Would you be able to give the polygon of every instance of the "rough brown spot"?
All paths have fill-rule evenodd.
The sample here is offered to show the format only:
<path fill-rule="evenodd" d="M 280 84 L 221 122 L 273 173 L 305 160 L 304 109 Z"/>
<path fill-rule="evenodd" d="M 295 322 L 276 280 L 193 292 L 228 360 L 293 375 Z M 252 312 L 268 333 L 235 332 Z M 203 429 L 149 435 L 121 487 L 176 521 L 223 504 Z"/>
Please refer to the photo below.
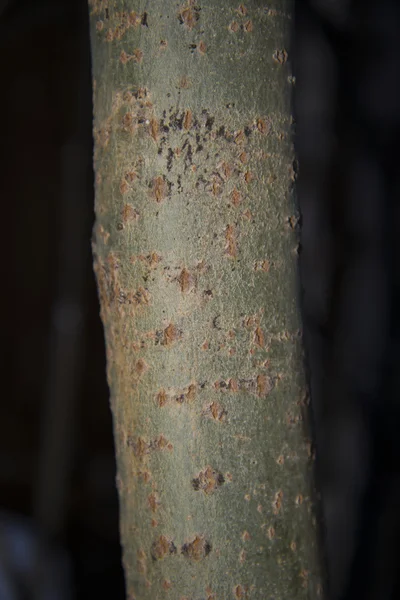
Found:
<path fill-rule="evenodd" d="M 204 41 L 201 40 L 199 43 L 198 48 L 199 53 L 202 55 L 204 55 L 206 52 L 207 51 L 207 47 Z"/>
<path fill-rule="evenodd" d="M 187 89 L 191 87 L 191 81 L 189 77 L 184 76 L 182 77 L 181 77 L 178 84 L 179 88 L 183 89 Z"/>
<path fill-rule="evenodd" d="M 162 584 L 163 589 L 167 591 L 172 588 L 172 582 L 169 580 L 164 580 Z"/>
<path fill-rule="evenodd" d="M 278 461 L 276 461 L 278 465 L 282 466 L 284 463 L 284 456 L 282 455 L 280 455 L 277 460 Z"/>
<path fill-rule="evenodd" d="M 274 539 L 275 535 L 275 531 L 274 527 L 270 526 L 267 531 L 267 534 L 270 540 Z"/>
<path fill-rule="evenodd" d="M 237 11 L 241 16 L 245 16 L 247 13 L 247 9 L 245 5 L 244 4 L 240 4 L 237 10 Z"/>
<path fill-rule="evenodd" d="M 160 43 L 160 48 L 163 50 L 167 48 L 168 44 L 167 40 L 161 40 Z"/>
<path fill-rule="evenodd" d="M 189 386 L 185 395 L 187 401 L 189 402 L 193 401 L 196 395 L 196 392 L 197 386 L 194 384 L 189 385 Z"/>
<path fill-rule="evenodd" d="M 239 562 L 243 565 L 246 559 L 246 554 L 245 550 L 241 550 L 239 554 Z"/>
<path fill-rule="evenodd" d="M 192 30 L 196 24 L 199 19 L 199 8 L 194 4 L 194 0 L 189 0 L 187 4 L 181 7 L 178 14 L 178 18 L 181 24 L 183 24 L 188 28 L 186 29 Z"/>
<path fill-rule="evenodd" d="M 124 224 L 126 224 L 130 222 L 133 222 L 138 220 L 140 216 L 138 212 L 132 205 L 128 204 L 124 204 L 122 211 L 122 219 Z"/>
<path fill-rule="evenodd" d="M 151 510 L 154 514 L 156 512 L 160 503 L 159 499 L 155 493 L 153 491 L 148 497 L 148 502 Z"/>
<path fill-rule="evenodd" d="M 210 466 L 207 466 L 204 470 L 200 472 L 198 476 L 192 480 L 192 487 L 197 491 L 201 490 L 207 495 L 208 495 L 216 491 L 224 482 L 224 477 L 221 473 L 214 469 Z"/>
<path fill-rule="evenodd" d="M 232 192 L 231 191 L 230 198 L 232 203 L 235 207 L 238 206 L 241 201 L 241 195 L 237 188 L 235 187 Z"/>
<path fill-rule="evenodd" d="M 296 543 L 297 542 L 293 541 L 290 543 L 290 547 L 292 551 L 296 551 Z"/>
<path fill-rule="evenodd" d="M 128 17 L 128 22 L 130 26 L 136 27 L 140 24 L 142 20 L 142 16 L 135 12 L 136 11 L 131 11 Z"/>
<path fill-rule="evenodd" d="M 96 30 L 98 31 L 102 31 L 104 27 L 104 25 L 103 21 L 100 20 L 96 22 Z"/>
<path fill-rule="evenodd" d="M 144 56 L 142 50 L 138 49 L 135 49 L 133 53 L 133 57 L 132 57 L 135 62 L 140 63 L 142 62 Z"/>
<path fill-rule="evenodd" d="M 133 441 L 130 436 L 129 436 L 127 440 L 127 444 L 128 446 L 132 446 L 134 454 L 136 457 L 141 458 L 146 454 L 148 454 L 150 450 L 149 445 L 143 438 L 139 437 L 136 442 L 133 442 Z"/>
<path fill-rule="evenodd" d="M 126 64 L 129 60 L 130 57 L 128 55 L 123 49 L 120 54 L 120 55 L 119 59 L 122 64 Z"/>
<path fill-rule="evenodd" d="M 225 250 L 226 254 L 231 257 L 235 257 L 237 253 L 236 238 L 235 226 L 231 224 L 228 224 L 225 231 L 225 242 L 226 240 Z"/>
<path fill-rule="evenodd" d="M 252 173 L 253 172 L 247 171 L 244 176 L 244 181 L 245 179 L 246 184 L 249 184 L 252 180 L 254 177 Z"/>
<path fill-rule="evenodd" d="M 242 164 L 246 164 L 248 161 L 248 156 L 246 152 L 244 151 L 240 154 L 239 158 L 242 163 Z"/>
<path fill-rule="evenodd" d="M 196 535 L 193 541 L 183 544 L 181 551 L 183 555 L 191 560 L 198 561 L 205 558 L 210 553 L 212 548 L 210 542 L 206 540 L 203 536 Z"/>
<path fill-rule="evenodd" d="M 239 130 L 241 131 L 236 132 L 234 138 L 234 140 L 235 144 L 239 145 L 243 144 L 246 138 L 245 139 L 245 134 L 243 130 Z"/>
<path fill-rule="evenodd" d="M 228 28 L 230 32 L 236 33 L 239 29 L 239 25 L 236 21 L 232 21 L 229 26 Z"/>
<path fill-rule="evenodd" d="M 247 530 L 246 530 L 242 533 L 241 537 L 243 542 L 246 542 L 250 540 L 251 538 L 251 536 Z"/>
<path fill-rule="evenodd" d="M 244 25 L 244 31 L 248 33 L 252 32 L 253 30 L 253 24 L 251 20 L 248 20 Z"/>
<path fill-rule="evenodd" d="M 165 199 L 166 195 L 166 187 L 167 189 L 166 183 L 163 177 L 161 176 L 157 176 L 153 181 L 153 194 L 155 198 L 158 203 Z"/>
<path fill-rule="evenodd" d="M 280 491 L 276 492 L 273 503 L 272 502 L 273 510 L 274 514 L 279 514 L 282 504 L 283 494 L 282 490 L 278 490 Z"/>
<path fill-rule="evenodd" d="M 160 407 L 163 407 L 167 403 L 168 397 L 164 389 L 161 389 L 157 395 L 157 402 Z"/>
<path fill-rule="evenodd" d="M 143 471 L 138 471 L 137 475 L 139 476 L 137 477 L 142 477 L 144 482 L 147 483 L 149 483 L 151 479 L 151 474 L 149 471 L 145 470 Z"/>
<path fill-rule="evenodd" d="M 126 194 L 129 190 L 129 186 L 126 180 L 124 179 L 120 184 L 119 188 L 120 192 L 122 195 Z"/>
<path fill-rule="evenodd" d="M 264 374 L 259 374 L 257 377 L 257 395 L 261 398 L 265 397 L 268 395 L 272 388 L 272 386 L 270 378 Z"/>
<path fill-rule="evenodd" d="M 158 137 L 159 129 L 159 124 L 157 119 L 153 118 L 150 121 L 150 134 L 154 141 L 157 141 Z"/>
<path fill-rule="evenodd" d="M 206 587 L 206 592 L 207 596 L 206 600 L 217 600 L 216 594 L 213 592 L 211 587 L 209 586 Z"/>
<path fill-rule="evenodd" d="M 132 113 L 128 112 L 123 116 L 122 120 L 122 124 L 123 130 L 132 133 L 134 130 L 134 124 L 133 117 Z"/>
<path fill-rule="evenodd" d="M 264 134 L 268 134 L 270 130 L 271 126 L 270 122 L 262 118 L 259 118 L 257 121 L 257 129 L 260 133 Z"/>
<path fill-rule="evenodd" d="M 233 392 L 235 393 L 239 391 L 239 387 L 238 383 L 236 379 L 230 378 L 228 384 L 228 389 Z"/>
<path fill-rule="evenodd" d="M 221 174 L 221 175 L 225 181 L 230 177 L 232 173 L 232 169 L 230 165 L 225 161 L 222 161 L 222 162 L 218 164 L 218 169 L 220 170 Z"/>
<path fill-rule="evenodd" d="M 291 215 L 287 220 L 287 223 L 289 227 L 293 230 L 296 230 L 298 227 L 299 221 L 299 217 L 295 215 Z"/>
<path fill-rule="evenodd" d="M 145 575 L 147 571 L 146 559 L 146 555 L 144 551 L 140 548 L 137 553 L 137 559 L 138 557 L 137 566 L 138 572 Z"/>
<path fill-rule="evenodd" d="M 164 331 L 164 336 L 163 343 L 165 346 L 169 346 L 180 337 L 177 328 L 171 322 L 166 329 Z"/>
<path fill-rule="evenodd" d="M 248 596 L 247 594 L 248 588 L 241 585 L 237 585 L 234 589 L 234 596 L 236 600 L 246 600 Z"/>
<path fill-rule="evenodd" d="M 205 341 L 204 341 L 201 347 L 202 350 L 208 350 L 209 348 L 209 341 L 207 340 Z"/>
<path fill-rule="evenodd" d="M 162 450 L 166 449 L 171 450 L 173 449 L 172 443 L 171 445 L 166 438 L 162 434 L 153 440 L 147 441 L 140 437 L 134 442 L 131 436 L 128 436 L 127 443 L 128 447 L 132 447 L 134 455 L 138 458 L 141 459 L 146 455 L 153 451 Z"/>
<path fill-rule="evenodd" d="M 140 376 L 147 371 L 149 367 L 143 359 L 139 359 L 136 364 L 135 369 L 136 373 Z"/>
<path fill-rule="evenodd" d="M 213 402 L 205 409 L 204 414 L 205 416 L 209 416 L 215 420 L 219 421 L 223 421 L 227 415 L 227 411 L 217 402 Z"/>
<path fill-rule="evenodd" d="M 259 347 L 264 348 L 265 342 L 263 330 L 258 326 L 255 331 L 254 337 L 254 341 Z"/>
<path fill-rule="evenodd" d="M 136 172 L 132 171 L 127 171 L 129 172 L 125 173 L 125 180 L 130 183 L 132 183 L 136 180 L 138 176 Z"/>
<path fill-rule="evenodd" d="M 273 57 L 274 61 L 282 65 L 286 62 L 288 58 L 288 54 L 286 50 L 284 49 L 278 49 L 273 53 Z"/>
<path fill-rule="evenodd" d="M 180 285 L 181 290 L 184 294 L 190 290 L 192 282 L 192 278 L 190 273 L 189 272 L 186 268 L 183 268 L 178 278 L 178 281 Z"/>
<path fill-rule="evenodd" d="M 308 585 L 309 571 L 305 569 L 302 569 L 300 572 L 300 577 L 302 580 L 302 587 L 306 588 Z"/>
<path fill-rule="evenodd" d="M 183 125 L 186 130 L 189 130 L 191 126 L 192 122 L 192 112 L 189 108 L 187 111 L 186 109 L 184 116 Z"/>
<path fill-rule="evenodd" d="M 297 505 L 301 505 L 303 502 L 303 496 L 300 494 L 299 493 L 296 497 L 295 502 Z"/>
<path fill-rule="evenodd" d="M 269 260 L 265 259 L 264 260 L 256 261 L 254 269 L 256 271 L 262 271 L 267 272 L 270 270 L 271 264 Z"/>
<path fill-rule="evenodd" d="M 161 535 L 157 540 L 153 542 L 151 551 L 151 555 L 154 560 L 160 560 L 166 557 L 166 556 L 176 554 L 177 549 L 173 542 L 166 537 Z"/>

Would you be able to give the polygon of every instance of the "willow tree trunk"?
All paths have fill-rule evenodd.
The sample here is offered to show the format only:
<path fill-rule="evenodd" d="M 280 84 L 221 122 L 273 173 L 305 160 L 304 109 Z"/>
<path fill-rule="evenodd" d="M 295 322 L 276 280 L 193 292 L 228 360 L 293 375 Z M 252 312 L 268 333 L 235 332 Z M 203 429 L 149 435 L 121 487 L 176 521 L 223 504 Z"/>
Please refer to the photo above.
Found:
<path fill-rule="evenodd" d="M 106 336 L 108 372 L 115 433 L 123 551 L 128 597 L 136 600 L 297 599 L 318 597 L 315 524 L 308 480 L 310 455 L 301 424 L 305 390 L 301 354 L 301 340 L 295 292 L 297 225 L 292 190 L 294 180 L 290 103 L 292 81 L 287 60 L 288 33 L 291 21 L 291 2 L 283 0 L 262 8 L 256 0 L 239 5 L 235 0 L 189 0 L 182 5 L 168 0 L 91 0 L 96 191 L 95 264 Z"/>

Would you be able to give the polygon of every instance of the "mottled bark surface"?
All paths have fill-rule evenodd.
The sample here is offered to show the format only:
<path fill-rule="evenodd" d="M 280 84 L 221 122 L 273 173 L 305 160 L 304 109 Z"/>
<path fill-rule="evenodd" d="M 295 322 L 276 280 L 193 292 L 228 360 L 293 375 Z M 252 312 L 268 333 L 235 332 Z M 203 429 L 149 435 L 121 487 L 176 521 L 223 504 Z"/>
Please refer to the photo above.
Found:
<path fill-rule="evenodd" d="M 95 263 L 106 335 L 109 380 L 115 432 L 121 513 L 121 533 L 128 597 L 137 600 L 297 599 L 316 598 L 320 592 L 317 571 L 315 523 L 310 493 L 309 471 L 312 459 L 302 424 L 302 411 L 306 404 L 298 310 L 295 295 L 297 223 L 292 190 L 294 180 L 290 102 L 292 82 L 288 60 L 288 37 L 291 21 L 291 2 L 281 1 L 262 6 L 254 1 L 241 4 L 227 0 L 207 0 L 196 2 L 94 0 L 90 2 L 93 57 L 96 194 Z"/>

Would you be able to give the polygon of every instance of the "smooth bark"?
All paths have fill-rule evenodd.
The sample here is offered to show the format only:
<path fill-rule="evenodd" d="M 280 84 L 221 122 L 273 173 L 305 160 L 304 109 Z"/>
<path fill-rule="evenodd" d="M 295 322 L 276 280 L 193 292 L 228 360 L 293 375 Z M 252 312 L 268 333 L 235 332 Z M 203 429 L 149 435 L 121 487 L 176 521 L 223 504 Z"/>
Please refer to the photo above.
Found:
<path fill-rule="evenodd" d="M 105 333 L 118 469 L 123 555 L 129 598 L 139 600 L 170 598 L 175 600 L 258 599 L 289 600 L 315 598 L 320 594 L 313 504 L 310 491 L 311 451 L 302 426 L 302 413 L 307 402 L 302 362 L 300 324 L 296 299 L 297 219 L 293 197 L 294 182 L 291 106 L 292 79 L 287 58 L 292 6 L 288 0 L 262 5 L 257 1 L 207 0 L 196 2 L 94 0 L 90 1 L 93 66 L 96 194 L 95 261 Z"/>

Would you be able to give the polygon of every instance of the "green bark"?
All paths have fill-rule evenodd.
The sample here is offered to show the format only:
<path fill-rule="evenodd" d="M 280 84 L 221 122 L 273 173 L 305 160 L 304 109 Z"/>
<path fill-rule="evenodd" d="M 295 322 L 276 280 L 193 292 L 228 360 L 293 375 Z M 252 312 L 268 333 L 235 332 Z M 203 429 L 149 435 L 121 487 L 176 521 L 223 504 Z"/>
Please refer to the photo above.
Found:
<path fill-rule="evenodd" d="M 309 473 L 312 460 L 302 426 L 302 412 L 306 401 L 299 318 L 295 295 L 297 222 L 293 199 L 293 151 L 291 135 L 291 78 L 287 53 L 292 4 L 286 0 L 262 6 L 255 0 L 240 5 L 232 0 L 189 0 L 182 4 L 165 0 L 90 0 L 93 65 L 96 194 L 95 261 L 107 347 L 108 374 L 115 433 L 121 518 L 121 536 L 128 597 L 133 600 L 301 599 L 319 596 L 315 525 Z"/>

